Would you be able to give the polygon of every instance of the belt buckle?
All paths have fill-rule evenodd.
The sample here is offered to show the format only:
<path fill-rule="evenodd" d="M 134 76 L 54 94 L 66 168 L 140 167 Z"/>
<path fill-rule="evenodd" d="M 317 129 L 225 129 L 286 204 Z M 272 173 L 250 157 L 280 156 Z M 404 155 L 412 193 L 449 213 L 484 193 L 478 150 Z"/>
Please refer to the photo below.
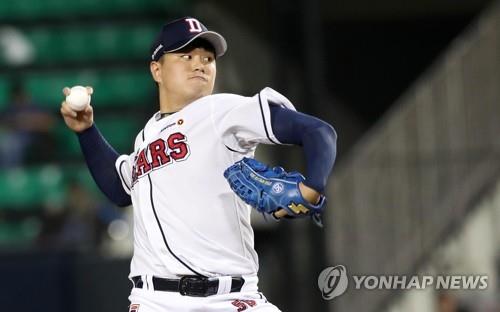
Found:
<path fill-rule="evenodd" d="M 191 276 L 183 276 L 179 282 L 179 291 L 181 295 L 185 296 L 204 297 L 208 296 L 208 281 L 205 277 Z"/>

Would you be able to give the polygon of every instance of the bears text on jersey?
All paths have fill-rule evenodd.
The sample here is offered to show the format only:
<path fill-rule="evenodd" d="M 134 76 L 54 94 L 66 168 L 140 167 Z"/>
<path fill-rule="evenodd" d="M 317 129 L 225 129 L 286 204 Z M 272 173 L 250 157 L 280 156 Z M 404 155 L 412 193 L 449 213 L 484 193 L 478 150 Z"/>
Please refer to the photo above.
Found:
<path fill-rule="evenodd" d="M 138 152 L 135 158 L 135 163 L 132 170 L 132 185 L 141 177 L 147 174 L 151 171 L 171 164 L 175 161 L 175 162 L 184 160 L 189 157 L 190 152 L 186 136 L 180 132 L 176 132 L 169 135 L 166 141 L 161 138 L 159 138 L 148 144 L 148 146 Z"/>

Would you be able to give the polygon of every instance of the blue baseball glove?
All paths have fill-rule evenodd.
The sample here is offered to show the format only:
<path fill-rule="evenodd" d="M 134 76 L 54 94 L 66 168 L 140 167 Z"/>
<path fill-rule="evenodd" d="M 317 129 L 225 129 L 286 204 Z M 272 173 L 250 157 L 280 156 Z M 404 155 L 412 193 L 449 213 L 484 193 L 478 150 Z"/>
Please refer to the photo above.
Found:
<path fill-rule="evenodd" d="M 299 183 L 304 181 L 305 179 L 299 172 L 286 172 L 282 167 L 276 167 L 272 168 L 254 159 L 245 157 L 228 168 L 224 172 L 224 176 L 227 180 L 232 190 L 246 203 L 250 205 L 263 214 L 269 214 L 275 217 L 274 213 L 281 209 L 285 209 L 289 218 L 306 217 L 310 217 L 318 226 L 322 227 L 321 217 L 325 204 L 326 200 L 325 196 L 321 195 L 319 203 L 314 205 L 305 200 L 302 196 L 299 189 Z"/>

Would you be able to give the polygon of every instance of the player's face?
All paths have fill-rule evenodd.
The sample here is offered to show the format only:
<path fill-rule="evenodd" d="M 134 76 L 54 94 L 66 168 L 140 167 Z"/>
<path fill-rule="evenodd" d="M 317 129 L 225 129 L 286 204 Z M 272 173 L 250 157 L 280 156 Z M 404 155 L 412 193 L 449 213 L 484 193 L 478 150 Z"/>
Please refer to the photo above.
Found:
<path fill-rule="evenodd" d="M 214 53 L 201 47 L 197 47 L 191 49 L 165 54 L 160 61 L 156 74 L 152 68 L 153 75 L 161 88 L 168 97 L 172 97 L 189 102 L 204 96 L 210 95 L 213 91 L 216 73 L 216 65 Z"/>

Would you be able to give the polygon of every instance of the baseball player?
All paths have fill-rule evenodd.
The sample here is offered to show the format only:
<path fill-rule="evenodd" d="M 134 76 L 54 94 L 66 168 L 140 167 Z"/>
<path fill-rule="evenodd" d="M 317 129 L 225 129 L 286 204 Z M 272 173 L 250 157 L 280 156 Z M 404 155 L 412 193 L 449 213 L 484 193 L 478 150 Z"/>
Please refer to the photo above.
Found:
<path fill-rule="evenodd" d="M 98 186 L 109 199 L 120 206 L 133 205 L 134 217 L 134 248 L 129 278 L 134 283 L 129 299 L 131 303 L 129 311 L 151 312 L 172 311 L 280 311 L 258 291 L 258 258 L 254 248 L 254 236 L 250 221 L 251 205 L 262 212 L 271 214 L 275 218 L 321 215 L 325 200 L 322 194 L 335 160 L 336 150 L 336 134 L 332 127 L 319 119 L 297 112 L 288 99 L 268 87 L 250 97 L 231 94 L 212 94 L 216 75 L 216 60 L 224 54 L 227 48 L 225 39 L 218 33 L 209 30 L 196 18 L 184 17 L 163 26 L 151 49 L 150 71 L 159 91 L 159 111 L 152 116 L 135 138 L 134 149 L 129 155 L 118 155 L 102 136 L 93 120 L 92 106 L 80 112 L 73 111 L 66 102 L 62 102 L 61 113 L 68 127 L 77 133 L 83 153 L 90 171 Z M 307 174 L 288 173 L 280 168 L 270 168 L 252 159 L 258 143 L 271 144 L 295 144 L 303 147 L 307 164 Z M 68 95 L 69 89 L 65 88 L 63 92 Z"/>

